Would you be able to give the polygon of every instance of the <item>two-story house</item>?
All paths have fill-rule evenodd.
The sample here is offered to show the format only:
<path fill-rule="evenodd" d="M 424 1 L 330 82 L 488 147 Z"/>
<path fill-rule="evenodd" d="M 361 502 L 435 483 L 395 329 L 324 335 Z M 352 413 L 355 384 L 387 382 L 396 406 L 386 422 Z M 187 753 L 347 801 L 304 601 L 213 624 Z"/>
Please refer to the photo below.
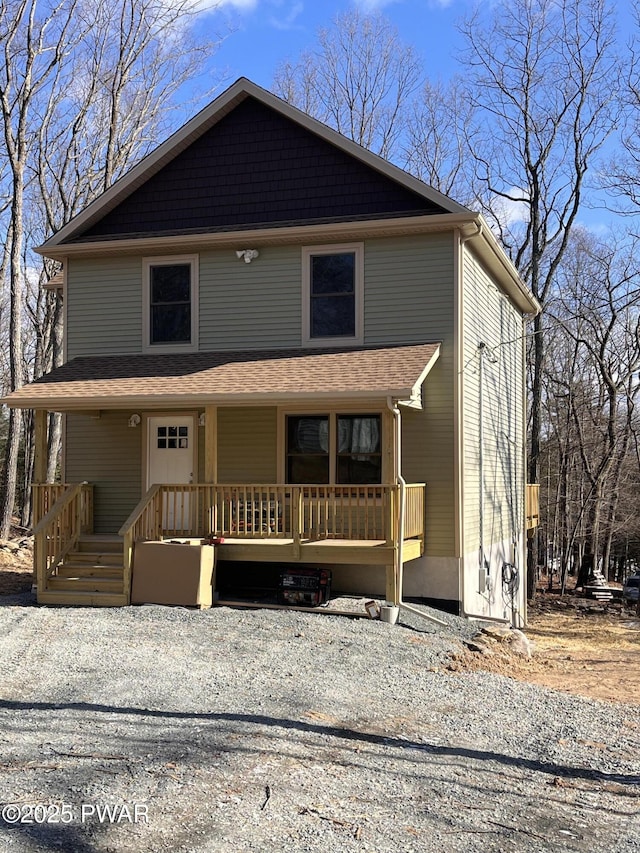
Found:
<path fill-rule="evenodd" d="M 334 590 L 380 596 L 392 604 L 412 596 L 462 613 L 523 622 L 525 611 L 525 320 L 539 308 L 481 217 L 246 80 L 241 78 L 37 250 L 63 264 L 66 364 L 5 398 L 6 405 L 36 410 L 37 448 L 34 495 L 38 600 L 43 603 L 128 604 L 136 542 L 179 536 L 218 536 L 218 560 L 242 577 L 243 565 L 331 566 Z M 48 412 L 64 412 L 63 484 L 43 484 Z"/>

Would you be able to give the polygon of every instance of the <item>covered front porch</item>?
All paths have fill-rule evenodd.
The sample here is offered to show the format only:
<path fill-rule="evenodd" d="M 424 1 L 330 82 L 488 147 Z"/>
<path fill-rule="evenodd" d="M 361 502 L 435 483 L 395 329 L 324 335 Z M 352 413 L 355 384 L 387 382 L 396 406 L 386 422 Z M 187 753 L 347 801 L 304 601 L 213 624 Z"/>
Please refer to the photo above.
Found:
<path fill-rule="evenodd" d="M 35 570 L 39 603 L 124 605 L 130 602 L 136 542 L 193 539 L 213 545 L 219 560 L 258 563 L 383 566 L 385 570 L 387 602 L 397 603 L 400 599 L 401 565 L 424 554 L 425 484 L 367 485 L 350 486 L 258 484 L 156 484 L 150 488 L 118 532 L 117 538 L 96 536 L 93 532 L 94 487 L 88 483 L 72 484 L 37 484 L 33 485 Z"/>
<path fill-rule="evenodd" d="M 43 603 L 129 604 L 136 543 L 174 539 L 216 540 L 217 558 L 225 562 L 376 567 L 376 588 L 391 604 L 401 600 L 402 565 L 425 554 L 425 491 L 421 463 L 403 466 L 402 435 L 404 417 L 412 417 L 412 457 L 421 460 L 422 383 L 439 357 L 438 343 L 370 349 L 301 350 L 87 358 L 78 358 L 8 397 L 9 405 L 34 409 L 36 425 L 33 518 L 38 599 Z M 47 426 L 50 411 L 65 414 L 64 484 L 46 484 Z M 371 578 L 362 567 L 358 577 Z"/>

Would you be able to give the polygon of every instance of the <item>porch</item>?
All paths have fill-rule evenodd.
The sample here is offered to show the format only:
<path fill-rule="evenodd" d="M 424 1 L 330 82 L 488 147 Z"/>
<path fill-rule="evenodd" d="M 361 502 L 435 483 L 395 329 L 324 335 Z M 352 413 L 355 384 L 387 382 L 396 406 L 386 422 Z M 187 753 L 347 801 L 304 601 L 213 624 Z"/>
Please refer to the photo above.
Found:
<path fill-rule="evenodd" d="M 132 574 L 135 564 L 135 546 L 137 542 L 187 538 L 215 542 L 217 560 L 260 563 L 343 565 L 376 565 L 385 567 L 386 597 L 390 602 L 399 600 L 400 565 L 424 554 L 425 484 L 389 485 L 174 484 L 155 485 L 150 488 L 114 537 L 93 536 L 93 486 L 88 483 L 72 484 L 38 484 L 33 486 L 35 569 L 39 603 L 77 604 L 116 606 L 130 603 Z"/>

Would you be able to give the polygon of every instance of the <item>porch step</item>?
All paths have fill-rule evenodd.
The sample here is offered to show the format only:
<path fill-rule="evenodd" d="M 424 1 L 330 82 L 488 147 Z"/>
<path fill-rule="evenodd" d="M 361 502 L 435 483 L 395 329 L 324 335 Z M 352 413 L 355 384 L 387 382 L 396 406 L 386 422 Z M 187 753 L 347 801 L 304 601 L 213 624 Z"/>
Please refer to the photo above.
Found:
<path fill-rule="evenodd" d="M 116 535 L 96 534 L 83 534 L 78 541 L 77 552 L 90 553 L 102 553 L 100 554 L 115 553 L 122 554 L 123 546 L 123 541 L 122 537 Z"/>
<path fill-rule="evenodd" d="M 103 565 L 91 563 L 71 562 L 66 561 L 63 565 L 59 566 L 57 572 L 57 577 L 69 577 L 100 578 L 107 579 L 118 578 L 122 579 L 123 575 L 123 571 L 122 560 L 119 565 L 114 564 L 110 565 Z"/>
<path fill-rule="evenodd" d="M 118 593 L 122 594 L 123 590 L 122 573 L 119 578 L 117 577 L 110 578 L 85 576 L 55 576 L 50 578 L 48 584 L 48 591 L 64 591 L 73 592 L 78 591 L 100 593 Z"/>
<path fill-rule="evenodd" d="M 65 564 L 77 566 L 86 566 L 105 567 L 122 566 L 123 555 L 121 547 L 120 552 L 103 552 L 75 551 L 69 554 L 65 558 Z"/>
<path fill-rule="evenodd" d="M 127 596 L 121 593 L 99 593 L 88 591 L 48 590 L 47 591 L 38 593 L 38 603 L 62 606 L 71 606 L 114 607 L 127 605 Z"/>
<path fill-rule="evenodd" d="M 49 578 L 46 590 L 38 593 L 38 602 L 42 604 L 51 604 L 75 606 L 123 606 L 127 604 L 127 597 L 123 585 L 123 543 L 121 538 L 116 536 L 84 535 L 78 543 L 75 550 L 67 555 L 57 569 L 55 575 Z"/>

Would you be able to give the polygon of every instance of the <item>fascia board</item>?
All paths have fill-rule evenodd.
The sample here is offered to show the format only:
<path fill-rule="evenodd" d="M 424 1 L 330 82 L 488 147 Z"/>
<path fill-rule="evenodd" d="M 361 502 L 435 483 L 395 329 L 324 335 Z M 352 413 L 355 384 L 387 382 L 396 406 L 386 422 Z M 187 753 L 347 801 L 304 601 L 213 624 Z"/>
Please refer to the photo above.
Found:
<path fill-rule="evenodd" d="M 98 410 L 145 409 L 199 407 L 210 405 L 227 405 L 253 407 L 266 405 L 291 405 L 316 402 L 327 403 L 334 401 L 341 403 L 353 402 L 385 405 L 388 396 L 398 399 L 409 398 L 413 388 L 405 387 L 382 391 L 368 392 L 301 392 L 286 394 L 276 392 L 253 394 L 242 393 L 228 394 L 171 395 L 167 394 L 157 395 L 89 396 L 74 398 L 53 396 L 46 398 L 25 396 L 15 400 L 11 399 L 12 394 L 0 400 L 5 405 L 10 408 L 70 412 L 85 412 L 89 410 Z"/>
<path fill-rule="evenodd" d="M 473 234 L 464 236 L 464 241 L 469 242 L 503 287 L 516 306 L 525 314 L 533 317 L 540 313 L 541 305 L 524 283 L 521 278 L 516 268 L 498 242 L 490 227 L 479 213 L 476 217 L 477 230 Z"/>
<path fill-rule="evenodd" d="M 258 248 L 271 245 L 284 245 L 296 242 L 333 241 L 350 239 L 373 238 L 381 236 L 403 236 L 451 230 L 475 223 L 478 215 L 446 213 L 416 216 L 289 226 L 245 229 L 231 231 L 104 240 L 51 246 L 47 243 L 35 249 L 41 255 L 56 260 L 66 257 L 83 256 L 103 256 L 113 254 L 162 252 L 225 248 L 237 249 L 240 244 L 254 243 Z"/>

